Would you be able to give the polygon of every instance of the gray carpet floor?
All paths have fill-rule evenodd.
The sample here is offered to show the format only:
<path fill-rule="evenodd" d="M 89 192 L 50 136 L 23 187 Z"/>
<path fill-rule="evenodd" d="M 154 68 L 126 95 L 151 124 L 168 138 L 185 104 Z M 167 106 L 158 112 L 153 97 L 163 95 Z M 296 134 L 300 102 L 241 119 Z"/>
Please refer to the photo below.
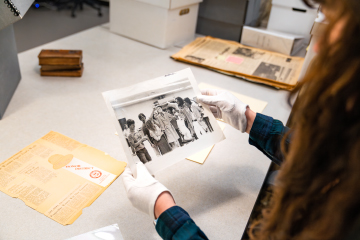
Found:
<path fill-rule="evenodd" d="M 46 43 L 59 39 L 95 26 L 109 22 L 109 7 L 105 6 L 102 6 L 102 17 L 98 17 L 96 10 L 84 5 L 83 11 L 77 10 L 76 13 L 76 18 L 71 18 L 71 9 L 64 9 L 60 11 L 43 8 L 36 9 L 30 8 L 22 20 L 18 21 L 14 25 L 15 36 L 17 47 L 19 53 Z"/>

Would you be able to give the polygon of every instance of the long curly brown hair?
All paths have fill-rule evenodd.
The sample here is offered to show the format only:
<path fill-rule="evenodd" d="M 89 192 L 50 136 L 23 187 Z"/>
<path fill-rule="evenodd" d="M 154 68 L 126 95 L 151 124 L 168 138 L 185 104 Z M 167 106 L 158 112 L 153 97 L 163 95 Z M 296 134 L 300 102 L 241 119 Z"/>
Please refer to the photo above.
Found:
<path fill-rule="evenodd" d="M 271 206 L 263 212 L 264 217 L 260 222 L 253 224 L 249 233 L 252 239 L 269 240 L 294 240 L 298 239 L 317 240 L 344 239 L 353 229 L 355 223 L 359 228 L 360 212 L 360 0 L 316 0 L 327 13 L 328 26 L 320 41 L 318 55 L 305 77 L 299 84 L 294 93 L 306 85 L 306 89 L 293 108 L 294 120 L 291 146 L 285 154 L 285 161 L 281 168 L 277 181 Z M 331 42 L 332 29 L 336 28 L 342 20 L 344 26 L 337 39 Z M 311 1 L 304 1 L 309 5 Z"/>

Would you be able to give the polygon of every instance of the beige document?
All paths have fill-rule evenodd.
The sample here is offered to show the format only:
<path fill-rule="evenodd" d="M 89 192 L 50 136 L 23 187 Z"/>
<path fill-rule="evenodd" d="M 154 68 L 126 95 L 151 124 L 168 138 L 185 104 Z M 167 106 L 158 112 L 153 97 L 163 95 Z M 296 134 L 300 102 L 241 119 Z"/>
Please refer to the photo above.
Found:
<path fill-rule="evenodd" d="M 177 53 L 171 56 L 173 59 L 201 66 L 229 75 L 238 77 L 245 80 L 266 84 L 278 88 L 290 90 L 294 88 L 297 83 L 301 70 L 304 59 L 299 57 L 293 57 L 251 47 L 245 46 L 237 42 L 219 39 L 207 36 L 209 37 L 201 37 L 189 44 Z"/>
<path fill-rule="evenodd" d="M 11 196 L 23 200 L 25 204 L 61 224 L 66 225 L 71 224 L 82 214 L 82 209 L 91 205 L 100 195 L 124 170 L 126 166 L 126 162 L 120 162 L 101 151 L 86 145 L 56 132 L 51 131 L 46 135 L 23 149 L 19 152 L 0 164 L 0 190 L 5 193 Z"/>
<path fill-rule="evenodd" d="M 239 99 L 245 103 L 247 103 L 254 112 L 256 112 L 261 113 L 265 108 L 267 104 L 267 102 L 250 97 L 237 93 L 230 91 L 228 92 L 230 92 Z M 186 158 L 188 160 L 196 162 L 200 164 L 203 164 L 206 160 L 215 145 L 212 145 L 212 146 L 205 149 L 201 151 Z M 198 85 L 199 89 L 211 89 L 226 90 L 216 86 L 204 83 L 201 83 Z M 219 124 L 222 131 L 223 131 L 226 126 L 226 124 L 218 121 Z"/>

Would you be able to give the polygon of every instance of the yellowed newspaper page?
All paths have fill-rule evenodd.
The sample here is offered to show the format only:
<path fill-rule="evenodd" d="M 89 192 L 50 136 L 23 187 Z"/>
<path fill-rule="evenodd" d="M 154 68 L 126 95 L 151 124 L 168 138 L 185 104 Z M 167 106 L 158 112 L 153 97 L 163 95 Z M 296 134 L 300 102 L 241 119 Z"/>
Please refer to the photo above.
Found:
<path fill-rule="evenodd" d="M 246 80 L 257 81 L 264 83 L 268 82 L 271 85 L 279 87 L 284 86 L 295 86 L 298 80 L 304 59 L 299 57 L 293 57 L 272 52 L 246 46 L 243 45 L 237 42 L 208 37 L 201 37 L 186 46 L 180 51 L 171 57 L 177 60 L 199 65 L 232 75 L 244 76 Z"/>
<path fill-rule="evenodd" d="M 51 131 L 46 135 L 23 149 L 19 152 L 0 164 L 0 190 L 9 195 L 23 200 L 25 204 L 59 223 L 64 225 L 71 224 L 81 215 L 82 209 L 88 206 L 124 171 L 126 164 L 125 162 L 118 161 L 101 151 L 76 141 L 59 133 Z"/>

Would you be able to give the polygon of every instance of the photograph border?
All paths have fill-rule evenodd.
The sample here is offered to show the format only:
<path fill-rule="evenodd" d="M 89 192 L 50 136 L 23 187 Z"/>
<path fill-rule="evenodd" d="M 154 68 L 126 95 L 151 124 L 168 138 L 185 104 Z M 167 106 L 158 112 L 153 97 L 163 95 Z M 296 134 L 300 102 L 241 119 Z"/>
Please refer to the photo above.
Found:
<path fill-rule="evenodd" d="M 120 139 L 122 147 L 124 151 L 128 165 L 132 171 L 136 171 L 136 165 L 132 157 L 133 157 L 129 148 L 124 149 L 127 145 L 126 138 L 122 130 L 112 104 L 112 102 L 128 98 L 136 94 L 131 90 L 144 91 L 144 92 L 149 90 L 145 87 L 150 84 L 157 85 L 166 78 L 170 81 L 174 78 L 174 82 L 178 82 L 182 79 L 190 80 L 191 88 L 196 96 L 200 95 L 201 93 L 194 76 L 190 68 L 185 68 L 187 69 L 164 75 L 164 76 L 145 81 L 128 87 L 107 91 L 102 93 L 103 96 L 109 111 L 112 117 L 114 125 Z M 176 151 L 179 157 L 171 161 L 162 160 L 157 163 L 152 163 L 152 165 L 147 167 L 150 173 L 153 174 L 166 168 L 202 150 L 207 148 L 224 139 L 226 139 L 217 121 L 212 114 L 208 106 L 204 104 L 198 103 L 203 107 L 205 116 L 208 116 L 214 130 L 213 141 L 210 143 L 204 143 L 204 145 L 199 148 L 200 143 L 196 144 L 194 143 L 194 149 L 188 153 Z M 130 101 L 122 104 L 130 105 Z M 117 96 L 121 94 L 121 99 Z M 188 145 L 187 150 L 191 149 Z M 127 93 L 129 94 L 122 94 Z"/>

